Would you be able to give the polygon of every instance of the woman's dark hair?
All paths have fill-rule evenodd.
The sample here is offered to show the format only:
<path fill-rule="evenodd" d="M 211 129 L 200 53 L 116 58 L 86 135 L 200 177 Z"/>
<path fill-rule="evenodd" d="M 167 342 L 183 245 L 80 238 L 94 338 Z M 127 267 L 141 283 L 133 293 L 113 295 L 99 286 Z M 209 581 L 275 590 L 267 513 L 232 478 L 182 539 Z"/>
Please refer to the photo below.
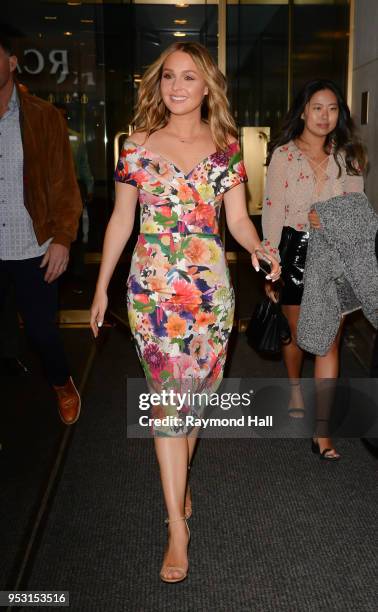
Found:
<path fill-rule="evenodd" d="M 341 91 L 333 81 L 324 79 L 316 79 L 306 83 L 297 95 L 283 122 L 281 129 L 276 138 L 272 139 L 268 147 L 267 164 L 269 164 L 275 149 L 300 136 L 304 129 L 305 125 L 304 121 L 301 117 L 307 104 L 315 93 L 322 90 L 330 90 L 336 95 L 339 111 L 338 122 L 333 132 L 327 135 L 324 146 L 325 152 L 329 154 L 331 149 L 339 169 L 339 176 L 341 171 L 338 155 L 340 151 L 344 151 L 347 173 L 351 175 L 359 175 L 366 167 L 367 160 L 364 148 L 355 135 L 355 126 L 350 114 L 349 108 Z"/>

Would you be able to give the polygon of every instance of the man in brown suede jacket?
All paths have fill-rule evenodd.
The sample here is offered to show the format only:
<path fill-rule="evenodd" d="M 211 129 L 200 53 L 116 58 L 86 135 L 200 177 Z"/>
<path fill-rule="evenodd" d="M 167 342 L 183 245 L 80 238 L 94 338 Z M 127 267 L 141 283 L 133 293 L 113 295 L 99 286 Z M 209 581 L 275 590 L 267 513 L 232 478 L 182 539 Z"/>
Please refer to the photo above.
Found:
<path fill-rule="evenodd" d="M 12 49 L 12 42 L 0 29 L 0 308 L 4 302 L 10 282 L 14 285 L 18 309 L 23 319 L 26 333 L 39 353 L 48 379 L 56 391 L 60 416 L 66 424 L 73 424 L 80 414 L 80 397 L 72 380 L 58 329 L 55 321 L 57 312 L 57 279 L 67 268 L 70 245 L 75 239 L 82 206 L 79 189 L 77 184 L 66 125 L 59 112 L 51 104 L 20 90 L 14 77 L 17 61 Z"/>

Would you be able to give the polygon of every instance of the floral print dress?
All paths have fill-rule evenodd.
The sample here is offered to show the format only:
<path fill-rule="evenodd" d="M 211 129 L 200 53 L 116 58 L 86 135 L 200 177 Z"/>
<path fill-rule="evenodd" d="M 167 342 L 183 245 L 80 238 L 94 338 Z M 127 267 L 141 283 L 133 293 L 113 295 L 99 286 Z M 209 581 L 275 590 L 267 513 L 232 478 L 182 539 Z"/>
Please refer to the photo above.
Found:
<path fill-rule="evenodd" d="M 234 312 L 234 296 L 219 231 L 219 219 L 224 193 L 247 179 L 238 142 L 231 143 L 225 151 L 213 153 L 200 162 L 187 174 L 159 154 L 126 140 L 115 172 L 115 180 L 133 185 L 139 190 L 140 218 L 140 233 L 134 250 L 128 282 L 127 300 L 130 325 L 136 344 L 138 354 L 150 387 L 155 391 L 166 389 L 189 389 L 199 392 L 214 390 L 221 382 Z"/>

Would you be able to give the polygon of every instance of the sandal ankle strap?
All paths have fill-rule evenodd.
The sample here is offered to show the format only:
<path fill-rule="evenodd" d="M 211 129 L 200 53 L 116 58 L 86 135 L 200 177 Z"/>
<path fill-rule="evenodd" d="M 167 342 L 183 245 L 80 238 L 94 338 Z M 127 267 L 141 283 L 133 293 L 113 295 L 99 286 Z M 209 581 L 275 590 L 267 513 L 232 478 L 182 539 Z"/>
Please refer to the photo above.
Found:
<path fill-rule="evenodd" d="M 164 524 L 174 523 L 182 520 L 186 521 L 186 517 L 184 515 L 183 517 L 175 518 L 177 519 L 172 519 L 166 518 L 164 522 L 166 523 Z"/>

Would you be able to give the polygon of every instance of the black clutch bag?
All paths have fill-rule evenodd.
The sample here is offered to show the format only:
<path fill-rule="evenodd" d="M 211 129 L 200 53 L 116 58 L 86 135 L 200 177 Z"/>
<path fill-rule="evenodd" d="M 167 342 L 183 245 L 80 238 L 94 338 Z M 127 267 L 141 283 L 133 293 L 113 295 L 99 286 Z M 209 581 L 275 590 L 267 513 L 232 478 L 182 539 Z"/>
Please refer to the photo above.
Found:
<path fill-rule="evenodd" d="M 282 344 L 286 344 L 290 343 L 291 339 L 290 327 L 286 318 L 282 312 L 280 304 L 272 302 L 267 296 L 261 303 L 256 306 L 246 331 L 248 344 L 258 352 L 270 354 L 277 354 L 281 352 Z"/>

